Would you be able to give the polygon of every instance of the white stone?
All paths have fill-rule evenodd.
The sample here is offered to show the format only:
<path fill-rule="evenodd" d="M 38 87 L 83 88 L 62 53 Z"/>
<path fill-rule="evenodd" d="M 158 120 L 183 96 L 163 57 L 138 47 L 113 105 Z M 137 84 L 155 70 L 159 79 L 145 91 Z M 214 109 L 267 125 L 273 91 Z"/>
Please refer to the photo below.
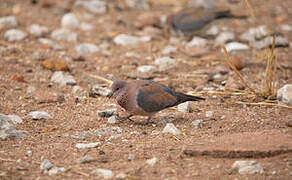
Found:
<path fill-rule="evenodd" d="M 237 42 L 231 42 L 227 44 L 226 43 L 226 48 L 227 52 L 231 52 L 244 51 L 249 50 L 249 46 L 248 46 L 245 44 L 244 44 Z"/>
<path fill-rule="evenodd" d="M 14 138 L 23 138 L 27 136 L 21 131 L 19 131 L 15 130 L 14 125 L 15 122 L 12 122 L 16 120 L 12 118 L 12 120 L 10 115 L 10 117 L 0 113 L 0 139 L 4 140 Z"/>
<path fill-rule="evenodd" d="M 66 172 L 66 168 L 62 167 L 54 167 L 56 166 L 53 167 L 49 170 L 47 172 L 50 176 L 60 174 Z"/>
<path fill-rule="evenodd" d="M 139 66 L 137 69 L 138 72 L 141 73 L 153 73 L 157 70 L 156 69 L 154 66 L 148 65 L 142 65 L 144 66 Z"/>
<path fill-rule="evenodd" d="M 12 123 L 13 121 L 13 124 L 16 124 L 14 125 L 22 123 L 23 121 L 19 116 L 15 115 L 7 115 L 7 116 L 11 121 Z"/>
<path fill-rule="evenodd" d="M 81 44 L 76 47 L 76 52 L 77 50 L 78 54 L 83 55 L 85 55 L 98 52 L 100 50 L 99 47 L 98 48 L 95 44 L 89 43 L 83 43 Z"/>
<path fill-rule="evenodd" d="M 165 71 L 175 67 L 176 65 L 176 61 L 173 59 L 169 57 L 162 57 L 157 59 L 156 59 L 154 63 L 158 66 L 160 71 Z"/>
<path fill-rule="evenodd" d="M 255 28 L 250 28 L 249 30 L 244 33 L 240 35 L 240 40 L 245 41 L 252 42 L 256 40 L 256 39 L 260 39 L 268 35 L 268 30 L 266 26 L 267 25 L 262 25 L 260 26 L 259 26 Z"/>
<path fill-rule="evenodd" d="M 62 71 L 56 71 L 52 76 L 50 81 L 52 82 L 63 86 L 68 85 L 76 85 L 76 82 L 73 76 L 69 74 Z"/>
<path fill-rule="evenodd" d="M 197 0 L 193 1 L 190 1 L 189 6 L 193 6 L 198 8 L 213 9 L 215 8 L 215 0 Z"/>
<path fill-rule="evenodd" d="M 49 29 L 47 27 L 38 25 L 39 24 L 34 24 L 30 26 L 29 27 L 28 29 L 30 34 L 36 37 L 42 37 L 49 33 Z"/>
<path fill-rule="evenodd" d="M 181 133 L 181 131 L 175 127 L 176 126 L 172 123 L 167 123 L 162 132 L 163 133 L 169 133 L 175 135 L 180 135 Z"/>
<path fill-rule="evenodd" d="M 125 34 L 121 34 L 117 36 L 114 39 L 115 44 L 124 46 L 135 45 L 136 45 L 140 42 L 140 38 L 138 38 L 138 37 Z"/>
<path fill-rule="evenodd" d="M 169 54 L 173 53 L 177 51 L 177 47 L 176 47 L 169 45 L 167 46 L 162 50 L 162 54 L 166 55 Z"/>
<path fill-rule="evenodd" d="M 187 102 L 179 104 L 177 109 L 178 109 L 179 112 L 183 112 L 190 113 L 193 111 L 192 103 L 188 101 Z"/>
<path fill-rule="evenodd" d="M 111 91 L 110 89 L 106 87 L 102 87 L 98 84 L 97 84 L 93 86 L 89 91 L 90 96 L 96 97 L 97 96 L 102 96 L 106 97 L 110 95 Z"/>
<path fill-rule="evenodd" d="M 125 1 L 129 7 L 138 9 L 147 10 L 150 8 L 149 3 L 148 5 L 148 0 L 127 0 Z"/>
<path fill-rule="evenodd" d="M 287 24 L 284 24 L 280 26 L 282 31 L 292 31 L 292 26 Z"/>
<path fill-rule="evenodd" d="M 27 156 L 30 157 L 32 156 L 32 151 L 30 150 L 29 149 L 26 153 Z"/>
<path fill-rule="evenodd" d="M 215 36 L 219 34 L 219 32 L 220 32 L 218 27 L 213 25 L 214 26 L 212 26 L 206 31 L 206 35 Z"/>
<path fill-rule="evenodd" d="M 72 138 L 82 140 L 89 138 L 91 135 L 90 133 L 85 131 L 86 132 L 83 132 L 79 134 L 77 134 L 71 135 Z"/>
<path fill-rule="evenodd" d="M 77 143 L 75 147 L 79 149 L 92 148 L 94 148 L 99 146 L 102 144 L 100 142 L 96 142 L 94 143 Z"/>
<path fill-rule="evenodd" d="M 93 30 L 93 26 L 92 25 L 88 23 L 82 22 L 80 25 L 80 29 L 84 31 L 89 31 Z"/>
<path fill-rule="evenodd" d="M 62 18 L 61 23 L 61 25 L 63 28 L 74 29 L 78 28 L 79 24 L 79 20 L 77 18 L 75 14 L 71 13 L 69 13 L 65 14 Z"/>
<path fill-rule="evenodd" d="M 56 40 L 63 41 L 72 42 L 76 42 L 78 37 L 78 35 L 77 34 L 73 32 L 68 29 L 56 29 L 58 30 L 54 30 L 51 34 L 51 37 Z"/>
<path fill-rule="evenodd" d="M 33 111 L 29 113 L 28 116 L 29 116 L 34 120 L 45 119 L 47 120 L 52 119 L 52 116 L 48 113 L 44 111 Z"/>
<path fill-rule="evenodd" d="M 23 32 L 25 31 L 15 29 L 11 29 L 7 31 L 6 31 L 4 35 L 4 38 L 8 41 L 18 41 L 22 40 L 27 37 L 27 33 Z"/>
<path fill-rule="evenodd" d="M 272 47 L 273 43 L 273 37 L 269 36 L 270 37 L 266 37 L 258 41 L 256 41 L 251 43 L 253 47 L 257 48 L 258 49 L 262 49 L 270 47 Z M 276 36 L 275 39 L 275 47 L 288 47 L 289 45 L 289 41 L 283 37 L 281 36 Z"/>
<path fill-rule="evenodd" d="M 194 36 L 191 41 L 186 44 L 187 47 L 205 47 L 207 45 L 208 41 L 208 40 L 205 39 L 200 37 Z"/>
<path fill-rule="evenodd" d="M 285 85 L 277 91 L 277 99 L 280 104 L 284 104 L 292 106 L 292 84 L 287 84 Z"/>
<path fill-rule="evenodd" d="M 39 38 L 38 40 L 41 44 L 48 45 L 51 49 L 56 50 L 61 50 L 62 48 L 60 45 L 49 39 L 43 38 Z"/>
<path fill-rule="evenodd" d="M 119 121 L 116 116 L 112 116 L 108 118 L 108 123 L 111 124 L 115 124 L 119 123 Z"/>
<path fill-rule="evenodd" d="M 5 17 L 1 17 L 0 20 L 0 30 L 3 29 L 15 28 L 18 24 L 17 19 L 13 16 L 7 16 Z"/>
<path fill-rule="evenodd" d="M 107 179 L 111 179 L 113 176 L 114 175 L 112 171 L 111 170 L 98 168 L 98 169 L 93 170 L 91 173 L 96 175 L 102 178 Z"/>
<path fill-rule="evenodd" d="M 153 158 L 146 160 L 146 163 L 151 166 L 153 167 L 159 160 L 158 158 L 154 157 Z"/>
<path fill-rule="evenodd" d="M 191 125 L 195 127 L 196 128 L 201 128 L 202 126 L 202 120 L 196 120 L 192 121 Z"/>
<path fill-rule="evenodd" d="M 263 174 L 264 172 L 264 170 L 260 164 L 259 164 L 255 161 L 235 161 L 232 166 L 232 170 L 237 170 L 239 174 L 257 174 L 255 173 Z"/>
<path fill-rule="evenodd" d="M 72 92 L 73 94 L 77 94 L 82 92 L 83 90 L 83 88 L 77 85 L 75 85 L 74 87 L 73 85 Z"/>
<path fill-rule="evenodd" d="M 209 118 L 213 117 L 214 113 L 213 111 L 208 111 L 205 113 L 205 117 L 208 118 Z"/>
<path fill-rule="evenodd" d="M 77 0 L 74 5 L 77 6 L 79 6 L 84 8 L 88 10 L 89 12 L 97 14 L 104 13 L 107 11 L 107 6 L 106 1 L 102 0 Z"/>
<path fill-rule="evenodd" d="M 231 41 L 235 39 L 235 34 L 232 32 L 222 32 L 216 37 L 215 42 L 216 45 L 220 45 L 229 41 Z"/>
<path fill-rule="evenodd" d="M 120 173 L 116 175 L 116 179 L 126 179 L 127 175 L 128 174 L 122 173 Z"/>
<path fill-rule="evenodd" d="M 40 169 L 43 170 L 48 170 L 52 168 L 53 166 L 53 164 L 47 159 L 45 159 L 40 165 Z"/>

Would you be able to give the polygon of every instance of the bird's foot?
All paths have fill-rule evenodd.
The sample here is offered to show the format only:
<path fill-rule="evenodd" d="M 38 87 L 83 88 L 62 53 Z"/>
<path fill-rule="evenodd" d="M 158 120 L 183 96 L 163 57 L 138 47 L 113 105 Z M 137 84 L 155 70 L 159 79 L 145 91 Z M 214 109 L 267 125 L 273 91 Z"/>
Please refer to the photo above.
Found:
<path fill-rule="evenodd" d="M 117 115 L 117 118 L 120 120 L 128 120 L 133 121 L 133 120 L 129 118 L 133 116 L 134 115 L 122 116 Z"/>
<path fill-rule="evenodd" d="M 136 124 L 138 124 L 144 126 L 152 123 L 151 118 L 150 116 L 146 121 L 140 122 Z"/>

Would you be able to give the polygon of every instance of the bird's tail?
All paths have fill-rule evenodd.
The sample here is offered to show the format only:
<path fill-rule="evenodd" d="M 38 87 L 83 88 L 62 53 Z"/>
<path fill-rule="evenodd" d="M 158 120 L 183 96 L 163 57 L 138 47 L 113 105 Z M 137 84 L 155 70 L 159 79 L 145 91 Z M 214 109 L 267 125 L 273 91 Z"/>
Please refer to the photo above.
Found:
<path fill-rule="evenodd" d="M 181 93 L 177 92 L 178 102 L 181 103 L 188 101 L 194 101 L 205 100 L 205 98 L 194 96 Z"/>

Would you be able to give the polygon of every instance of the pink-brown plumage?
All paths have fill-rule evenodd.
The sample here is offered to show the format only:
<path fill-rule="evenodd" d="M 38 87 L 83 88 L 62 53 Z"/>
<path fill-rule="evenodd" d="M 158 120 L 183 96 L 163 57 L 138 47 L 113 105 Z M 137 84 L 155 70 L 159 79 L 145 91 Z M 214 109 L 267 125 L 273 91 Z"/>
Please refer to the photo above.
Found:
<path fill-rule="evenodd" d="M 196 101 L 205 99 L 199 97 L 187 95 L 179 92 L 177 92 L 162 84 L 152 81 L 144 80 L 124 81 L 118 80 L 113 83 L 111 88 L 112 92 L 111 94 L 116 100 L 118 104 L 122 107 L 132 116 L 134 115 L 147 116 L 149 117 L 147 123 L 153 115 L 159 111 L 169 107 L 175 106 L 181 103 L 188 101 Z"/>

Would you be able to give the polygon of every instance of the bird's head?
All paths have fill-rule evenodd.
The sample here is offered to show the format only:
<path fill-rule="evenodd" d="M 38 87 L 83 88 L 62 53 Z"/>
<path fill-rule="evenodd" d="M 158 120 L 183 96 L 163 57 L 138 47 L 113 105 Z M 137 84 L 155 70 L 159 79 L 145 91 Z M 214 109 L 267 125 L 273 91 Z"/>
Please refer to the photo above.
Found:
<path fill-rule="evenodd" d="M 108 97 L 111 98 L 111 97 L 116 98 L 120 92 L 124 89 L 127 84 L 127 82 L 122 80 L 116 80 L 118 81 L 114 81 L 111 87 L 111 92 Z"/>

